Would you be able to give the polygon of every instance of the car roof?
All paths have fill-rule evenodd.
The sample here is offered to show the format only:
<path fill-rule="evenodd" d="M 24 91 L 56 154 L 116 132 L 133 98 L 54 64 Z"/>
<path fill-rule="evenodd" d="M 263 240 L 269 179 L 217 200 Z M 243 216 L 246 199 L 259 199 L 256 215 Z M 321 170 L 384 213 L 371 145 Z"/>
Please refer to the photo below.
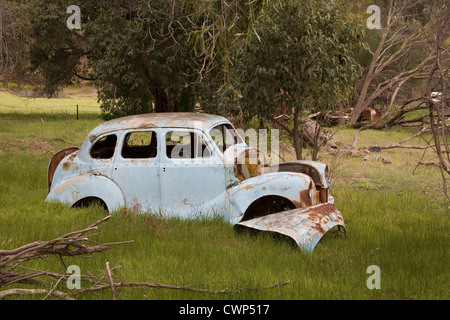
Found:
<path fill-rule="evenodd" d="M 204 130 L 208 130 L 213 126 L 220 123 L 230 123 L 226 118 L 216 115 L 201 113 L 175 112 L 166 112 L 162 113 L 151 113 L 128 116 L 115 119 L 108 121 L 97 126 L 90 134 L 96 136 L 103 133 L 112 131 L 134 129 L 168 128 L 195 128 Z"/>

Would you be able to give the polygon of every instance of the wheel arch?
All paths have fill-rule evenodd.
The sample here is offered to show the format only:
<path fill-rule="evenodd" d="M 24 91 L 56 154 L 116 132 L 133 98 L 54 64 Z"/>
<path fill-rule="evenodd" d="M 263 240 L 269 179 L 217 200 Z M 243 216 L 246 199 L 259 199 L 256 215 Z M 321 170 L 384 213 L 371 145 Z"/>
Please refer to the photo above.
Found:
<path fill-rule="evenodd" d="M 109 212 L 106 202 L 101 199 L 102 198 L 90 196 L 81 199 L 75 202 L 71 207 L 74 208 L 81 208 L 90 206 L 94 204 L 97 204 L 104 208 L 105 210 Z"/>
<path fill-rule="evenodd" d="M 256 206 L 255 202 L 259 202 L 271 199 L 279 200 L 283 199 L 284 202 L 294 206 L 294 208 L 300 208 L 305 206 L 301 195 L 308 196 L 310 188 L 314 185 L 311 178 L 303 174 L 290 172 L 276 172 L 262 175 L 242 181 L 228 190 L 230 201 L 230 221 L 233 225 L 249 217 L 248 215 L 244 218 L 245 213 L 247 213 L 251 205 Z"/>
<path fill-rule="evenodd" d="M 296 206 L 293 201 L 292 201 L 286 197 L 278 195 L 265 195 L 253 201 L 247 208 L 243 215 L 241 221 L 244 221 L 270 214 L 282 211 L 296 208 Z"/>
<path fill-rule="evenodd" d="M 56 201 L 65 203 L 72 207 L 82 206 L 96 200 L 106 207 L 108 212 L 112 212 L 126 205 L 123 193 L 117 184 L 107 177 L 100 175 L 92 175 L 86 174 L 84 175 L 79 175 L 68 178 L 62 181 L 52 188 L 46 199 L 48 201 Z"/>

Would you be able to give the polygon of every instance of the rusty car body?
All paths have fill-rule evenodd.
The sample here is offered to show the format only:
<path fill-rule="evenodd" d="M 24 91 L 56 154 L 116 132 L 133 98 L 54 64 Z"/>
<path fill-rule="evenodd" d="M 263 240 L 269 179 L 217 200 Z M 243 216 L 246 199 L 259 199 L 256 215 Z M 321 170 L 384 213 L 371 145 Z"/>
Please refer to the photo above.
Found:
<path fill-rule="evenodd" d="M 326 164 L 310 161 L 292 161 L 269 166 L 266 161 L 266 157 L 254 148 L 250 148 L 227 119 L 219 116 L 199 113 L 151 113 L 120 118 L 100 124 L 90 132 L 80 147 L 62 150 L 52 157 L 48 170 L 48 192 L 47 201 L 59 201 L 73 207 L 85 206 L 95 202 L 101 203 L 110 213 L 126 206 L 144 212 L 162 212 L 166 215 L 188 218 L 219 215 L 238 229 L 264 230 L 285 235 L 295 240 L 302 249 L 311 252 L 324 234 L 335 226 L 345 229 L 342 214 L 333 206 L 333 198 L 329 193 L 329 183 Z"/>

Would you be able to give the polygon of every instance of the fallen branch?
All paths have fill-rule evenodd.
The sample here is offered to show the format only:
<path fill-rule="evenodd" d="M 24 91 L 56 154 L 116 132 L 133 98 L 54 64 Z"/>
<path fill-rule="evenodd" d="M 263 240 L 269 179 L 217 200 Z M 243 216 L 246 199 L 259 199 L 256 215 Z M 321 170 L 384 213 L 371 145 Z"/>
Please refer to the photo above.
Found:
<path fill-rule="evenodd" d="M 382 150 L 398 148 L 413 149 L 425 150 L 434 147 L 434 145 L 418 146 L 407 145 L 403 145 L 404 143 L 413 139 L 427 132 L 430 132 L 430 127 L 431 126 L 427 125 L 420 130 L 414 134 L 410 136 L 395 144 L 390 145 L 386 146 L 366 147 L 360 147 L 359 150 L 362 150 L 369 149 L 367 150 L 374 149 Z M 356 144 L 356 138 L 358 135 L 358 133 L 364 128 L 360 128 L 356 134 L 355 134 L 352 145 L 352 148 L 354 148 Z"/>
<path fill-rule="evenodd" d="M 257 288 L 244 288 L 232 289 L 212 290 L 192 287 L 188 286 L 172 285 L 155 282 L 151 283 L 139 283 L 117 282 L 113 283 L 114 288 L 135 287 L 141 287 L 161 289 L 181 290 L 185 291 L 189 291 L 199 293 L 215 294 L 238 293 L 245 291 L 263 290 L 277 288 L 291 284 L 288 280 L 287 282 L 279 283 L 274 285 Z M 86 292 L 90 292 L 102 290 L 106 290 L 111 288 L 111 284 L 99 284 L 87 288 L 75 290 L 72 294 L 75 295 Z"/>
<path fill-rule="evenodd" d="M 418 166 L 419 165 L 431 166 L 439 168 L 441 167 L 441 164 L 440 163 L 432 162 L 424 162 L 420 161 L 422 162 L 418 162 Z"/>
<path fill-rule="evenodd" d="M 113 276 L 108 261 L 106 264 L 106 274 L 108 277 L 108 283 L 103 283 L 104 274 L 99 277 L 95 277 L 91 276 L 87 277 L 80 275 L 80 279 L 89 280 L 93 285 L 89 287 L 64 292 L 57 289 L 62 279 L 69 279 L 69 275 L 60 274 L 53 272 L 38 270 L 21 266 L 20 263 L 31 260 L 44 257 L 52 254 L 60 257 L 67 256 L 76 256 L 88 253 L 100 252 L 109 249 L 110 245 L 130 243 L 134 241 L 115 242 L 102 244 L 90 240 L 87 233 L 96 229 L 99 224 L 109 219 L 112 216 L 107 216 L 88 227 L 82 230 L 71 232 L 65 235 L 49 241 L 38 241 L 10 250 L 0 250 L 0 288 L 17 283 L 23 283 L 32 285 L 41 286 L 41 288 L 13 288 L 0 291 L 0 299 L 17 295 L 45 295 L 43 299 L 52 296 L 64 299 L 74 299 L 74 296 L 87 292 L 106 290 L 111 290 L 112 294 L 112 300 L 116 299 L 116 288 L 135 287 L 162 289 L 181 290 L 209 294 L 237 293 L 250 290 L 259 290 L 277 288 L 290 284 L 289 282 L 279 283 L 269 286 L 258 288 L 244 288 L 234 289 L 212 290 L 187 286 L 163 284 L 156 282 L 151 283 L 141 282 L 136 283 L 128 282 L 114 282 Z M 46 281 L 41 277 L 51 278 L 52 282 Z M 94 245 L 89 245 L 85 243 L 94 243 Z"/>
<path fill-rule="evenodd" d="M 412 149 L 425 150 L 433 147 L 436 145 L 418 146 L 404 145 L 396 144 L 392 144 L 394 145 L 385 146 L 381 146 L 377 147 L 380 148 L 382 150 L 392 149 L 397 148 Z"/>
<path fill-rule="evenodd" d="M 109 262 L 106 263 L 106 268 L 108 275 L 108 276 L 110 283 L 111 293 L 112 291 L 112 296 L 113 300 L 116 300 L 114 285 L 114 283 L 111 272 L 109 264 Z"/>
<path fill-rule="evenodd" d="M 129 243 L 134 241 L 130 241 L 102 244 L 98 244 L 91 246 L 83 244 L 83 242 L 90 242 L 97 243 L 84 236 L 83 235 L 90 231 L 97 229 L 97 225 L 109 219 L 112 216 L 108 216 L 97 221 L 90 226 L 82 230 L 72 232 L 52 240 L 48 241 L 37 241 L 12 250 L 0 250 L 0 269 L 11 265 L 15 261 L 16 263 L 27 260 L 39 258 L 43 256 L 52 254 L 60 256 L 74 256 L 108 250 L 110 245 Z M 0 277 L 0 284 L 2 282 Z M 72 246 L 75 249 L 71 249 Z"/>
<path fill-rule="evenodd" d="M 63 293 L 55 288 L 62 279 L 66 279 L 70 276 L 52 272 L 34 269 L 21 266 L 21 263 L 32 260 L 43 258 L 49 255 L 57 255 L 61 260 L 65 256 L 77 256 L 89 253 L 101 252 L 109 249 L 110 246 L 119 244 L 132 243 L 133 241 L 116 242 L 106 243 L 99 243 L 90 239 L 91 236 L 95 236 L 97 234 L 88 234 L 90 231 L 97 230 L 97 226 L 112 216 L 107 216 L 95 222 L 85 229 L 72 232 L 66 234 L 49 241 L 36 241 L 11 250 L 0 250 L 0 288 L 4 287 L 17 283 L 22 283 L 41 286 L 48 286 L 48 281 L 43 280 L 46 278 L 58 279 L 57 283 L 50 290 L 46 289 L 11 289 L 0 291 L 0 298 L 13 295 L 43 294 L 61 296 Z M 88 281 L 90 277 L 79 277 Z"/>
<path fill-rule="evenodd" d="M 47 297 L 50 293 L 51 294 L 67 299 L 74 300 L 66 294 L 66 293 L 52 289 L 51 290 L 43 289 L 21 289 L 15 288 L 17 289 L 10 289 L 2 291 L 0 291 L 0 299 L 2 299 L 9 296 L 16 295 L 28 295 L 47 294 Z"/>

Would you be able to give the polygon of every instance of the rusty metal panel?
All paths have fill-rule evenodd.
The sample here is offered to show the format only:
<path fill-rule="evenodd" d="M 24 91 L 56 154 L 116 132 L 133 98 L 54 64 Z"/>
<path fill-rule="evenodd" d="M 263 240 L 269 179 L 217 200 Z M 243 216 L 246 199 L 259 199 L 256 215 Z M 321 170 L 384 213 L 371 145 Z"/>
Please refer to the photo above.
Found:
<path fill-rule="evenodd" d="M 326 203 L 305 208 L 301 208 L 268 215 L 241 222 L 236 225 L 241 226 L 262 231 L 276 232 L 291 237 L 304 252 L 312 252 L 317 244 L 326 232 L 335 226 L 341 226 L 345 228 L 343 217 L 339 211 L 331 203 Z"/>
<path fill-rule="evenodd" d="M 50 161 L 48 168 L 48 175 L 47 180 L 48 188 L 48 192 L 50 192 L 52 182 L 54 173 L 57 167 L 62 160 L 63 159 L 68 155 L 74 152 L 79 150 L 79 148 L 78 147 L 75 147 L 71 148 L 67 148 L 63 150 L 60 151 L 54 155 Z"/>
<path fill-rule="evenodd" d="M 293 172 L 297 172 L 305 174 L 311 177 L 316 185 L 318 185 L 324 188 L 329 188 L 330 186 L 328 174 L 328 169 L 326 164 L 314 161 L 302 160 L 298 160 L 294 161 L 290 161 L 278 164 L 276 167 L 278 172 L 288 171 Z"/>
<path fill-rule="evenodd" d="M 50 163 L 48 173 L 49 194 L 46 199 L 63 202 L 72 206 L 93 198 L 100 199 L 111 212 L 125 206 L 135 208 L 142 212 L 155 211 L 166 215 L 187 218 L 205 217 L 210 215 L 219 216 L 240 227 L 280 233 L 293 238 L 301 248 L 310 252 L 328 230 L 337 225 L 344 226 L 342 215 L 332 204 L 333 199 L 329 194 L 329 183 L 326 164 L 306 160 L 288 162 L 273 166 L 266 166 L 263 155 L 248 147 L 242 139 L 237 139 L 225 148 L 225 139 L 221 149 L 209 132 L 219 124 L 231 124 L 227 119 L 214 115 L 181 113 L 167 113 L 130 116 L 103 123 L 90 132 L 79 149 L 66 149 L 57 154 Z M 172 152 L 182 146 L 182 153 L 175 157 Z M 140 144 L 132 139 L 128 142 L 133 133 L 139 138 Z M 300 208 L 282 212 L 277 212 L 293 207 Z M 178 138 L 171 135 L 175 131 L 179 134 Z M 275 203 L 284 205 L 275 207 Z"/>

